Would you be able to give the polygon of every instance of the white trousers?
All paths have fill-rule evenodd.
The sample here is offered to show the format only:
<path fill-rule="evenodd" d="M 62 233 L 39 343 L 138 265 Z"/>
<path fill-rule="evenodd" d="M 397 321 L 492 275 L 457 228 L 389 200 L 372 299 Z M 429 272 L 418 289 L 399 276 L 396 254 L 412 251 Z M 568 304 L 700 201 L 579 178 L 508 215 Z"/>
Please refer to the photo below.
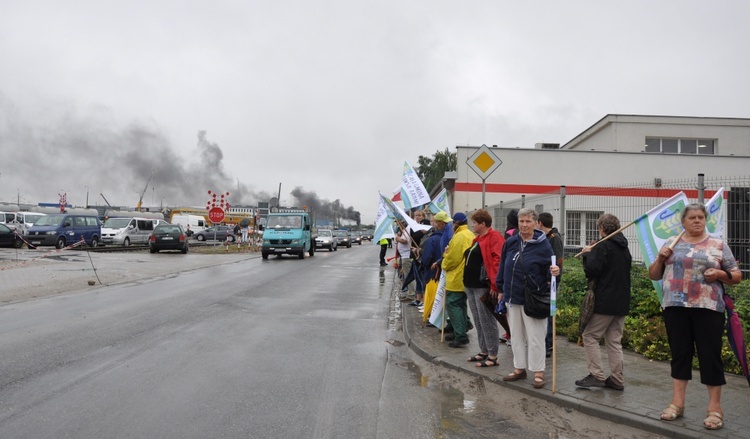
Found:
<path fill-rule="evenodd" d="M 511 334 L 511 345 L 513 356 L 514 367 L 519 370 L 523 370 L 527 369 L 533 372 L 541 372 L 545 370 L 546 351 L 545 344 L 545 340 L 547 329 L 548 318 L 539 319 L 528 317 L 523 311 L 523 305 L 512 304 L 508 304 L 508 317 Z"/>

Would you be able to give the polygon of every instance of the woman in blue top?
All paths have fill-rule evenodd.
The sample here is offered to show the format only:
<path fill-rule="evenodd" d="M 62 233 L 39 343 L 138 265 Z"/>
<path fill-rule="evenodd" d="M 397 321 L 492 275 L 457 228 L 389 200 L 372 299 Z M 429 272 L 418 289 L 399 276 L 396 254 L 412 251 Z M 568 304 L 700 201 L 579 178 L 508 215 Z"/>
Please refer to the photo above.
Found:
<path fill-rule="evenodd" d="M 547 328 L 547 318 L 538 319 L 527 316 L 524 312 L 524 276 L 530 289 L 549 294 L 550 277 L 559 275 L 559 267 L 551 265 L 551 258 L 554 254 L 544 232 L 534 229 L 537 222 L 537 212 L 529 208 L 523 208 L 518 213 L 518 233 L 510 237 L 503 247 L 496 283 L 500 298 L 506 302 L 508 309 L 508 318 L 513 339 L 512 348 L 513 353 L 514 371 L 503 378 L 504 381 L 516 381 L 527 377 L 526 367 L 535 374 L 533 387 L 542 388 L 545 384 L 544 374 L 545 366 L 545 340 Z"/>

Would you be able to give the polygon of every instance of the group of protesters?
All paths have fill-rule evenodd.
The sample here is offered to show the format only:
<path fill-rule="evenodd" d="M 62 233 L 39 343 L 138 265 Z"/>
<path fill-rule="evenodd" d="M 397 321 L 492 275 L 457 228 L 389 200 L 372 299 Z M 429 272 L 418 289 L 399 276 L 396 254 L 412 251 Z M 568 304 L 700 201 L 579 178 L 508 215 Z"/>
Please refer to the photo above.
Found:
<path fill-rule="evenodd" d="M 482 208 L 471 213 L 471 230 L 466 213 L 458 212 L 451 217 L 442 211 L 429 218 L 429 212 L 416 211 L 414 221 L 432 226 L 428 231 L 402 227 L 398 237 L 402 285 L 401 300 L 417 307 L 423 306 L 424 286 L 444 271 L 445 289 L 446 340 L 451 348 L 462 348 L 469 344 L 468 331 L 476 327 L 479 352 L 467 359 L 478 367 L 497 367 L 499 344 L 506 341 L 512 348 L 514 369 L 503 377 L 504 381 L 524 380 L 533 372 L 533 388 L 545 387 L 545 358 L 550 356 L 552 347 L 551 316 L 529 315 L 535 295 L 549 299 L 552 278 L 559 285 L 563 262 L 563 243 L 550 213 L 523 208 L 509 212 L 505 234 L 493 229 L 491 215 Z M 671 421 L 683 415 L 687 383 L 691 378 L 692 356 L 697 345 L 701 382 L 708 387 L 709 398 L 708 415 L 702 424 L 707 430 L 723 428 L 723 413 L 720 406 L 721 385 L 725 384 L 721 356 L 721 341 L 724 319 L 723 284 L 732 285 L 741 281 L 741 274 L 730 250 L 720 239 L 710 237 L 705 233 L 706 209 L 702 204 L 688 205 L 682 212 L 681 222 L 686 234 L 668 240 L 649 269 L 649 278 L 665 280 L 662 304 L 672 357 L 673 399 L 661 415 L 662 420 Z M 589 375 L 574 383 L 581 388 L 603 387 L 620 391 L 624 390 L 622 339 L 626 315 L 630 310 L 631 292 L 630 269 L 632 258 L 618 218 L 604 213 L 595 223 L 601 238 L 582 249 L 582 265 L 594 297 L 592 315 L 581 332 Z M 605 375 L 600 349 L 603 338 L 611 374 Z M 500 338 L 498 324 L 507 332 Z M 470 308 L 474 323 L 468 318 Z"/>

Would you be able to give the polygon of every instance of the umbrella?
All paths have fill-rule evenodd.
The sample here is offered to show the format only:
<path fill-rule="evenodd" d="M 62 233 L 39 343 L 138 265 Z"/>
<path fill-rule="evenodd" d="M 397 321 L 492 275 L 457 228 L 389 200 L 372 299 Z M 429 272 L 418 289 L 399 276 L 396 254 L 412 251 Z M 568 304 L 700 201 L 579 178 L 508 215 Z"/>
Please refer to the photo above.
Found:
<path fill-rule="evenodd" d="M 243 218 L 240 222 L 240 226 L 243 227 L 249 227 L 251 222 L 249 218 Z"/>
<path fill-rule="evenodd" d="M 595 297 L 594 290 L 596 286 L 596 279 L 588 280 L 588 288 L 581 304 L 579 317 L 578 340 L 578 344 L 582 346 L 582 334 L 594 313 L 595 301 Z"/>
<path fill-rule="evenodd" d="M 431 313 L 436 295 L 438 286 L 438 279 L 430 279 L 427 283 L 424 290 L 424 297 L 423 320 L 423 324 L 427 322 Z"/>
<path fill-rule="evenodd" d="M 498 309 L 498 302 L 497 298 L 492 296 L 492 294 L 488 291 L 480 297 L 480 300 L 490 312 L 495 319 L 504 326 L 507 322 L 507 318 L 505 315 L 505 309 L 501 313 Z"/>
<path fill-rule="evenodd" d="M 725 294 L 724 299 L 726 305 L 727 317 L 726 327 L 728 340 L 730 345 L 742 368 L 743 375 L 747 378 L 749 386 L 750 384 L 750 376 L 748 364 L 746 347 L 743 328 L 738 315 L 735 311 L 734 305 L 732 300 L 729 296 Z"/>

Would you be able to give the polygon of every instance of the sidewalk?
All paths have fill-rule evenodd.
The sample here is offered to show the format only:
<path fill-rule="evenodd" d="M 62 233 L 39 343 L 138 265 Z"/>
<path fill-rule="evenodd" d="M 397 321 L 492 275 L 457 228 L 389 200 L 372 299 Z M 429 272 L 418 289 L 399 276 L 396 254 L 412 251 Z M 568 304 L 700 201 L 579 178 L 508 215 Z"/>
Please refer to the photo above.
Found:
<path fill-rule="evenodd" d="M 724 429 L 711 431 L 704 428 L 702 422 L 706 415 L 707 395 L 706 387 L 700 383 L 697 370 L 688 386 L 685 416 L 673 422 L 660 421 L 659 414 L 671 401 L 672 387 L 669 363 L 651 361 L 637 354 L 625 351 L 625 391 L 617 391 L 607 388 L 582 389 L 575 386 L 574 382 L 588 375 L 583 348 L 560 337 L 556 340 L 556 392 L 552 392 L 553 358 L 547 359 L 546 384 L 544 389 L 533 389 L 531 379 L 514 382 L 502 382 L 502 377 L 513 370 L 511 347 L 501 344 L 498 356 L 500 363 L 499 367 L 479 368 L 465 360 L 478 352 L 476 330 L 469 331 L 470 344 L 461 348 L 451 348 L 445 343 L 440 344 L 440 331 L 433 327 L 421 327 L 422 319 L 416 308 L 402 304 L 403 323 L 406 341 L 412 350 L 426 360 L 438 365 L 483 378 L 497 385 L 511 388 L 541 399 L 619 424 L 623 424 L 668 437 L 685 438 L 717 437 L 724 438 L 750 438 L 750 388 L 745 377 L 727 374 L 727 384 L 722 391 L 722 406 L 725 417 Z M 398 292 L 394 286 L 393 297 L 397 301 Z M 603 351 L 605 368 L 607 367 L 606 353 Z"/>

